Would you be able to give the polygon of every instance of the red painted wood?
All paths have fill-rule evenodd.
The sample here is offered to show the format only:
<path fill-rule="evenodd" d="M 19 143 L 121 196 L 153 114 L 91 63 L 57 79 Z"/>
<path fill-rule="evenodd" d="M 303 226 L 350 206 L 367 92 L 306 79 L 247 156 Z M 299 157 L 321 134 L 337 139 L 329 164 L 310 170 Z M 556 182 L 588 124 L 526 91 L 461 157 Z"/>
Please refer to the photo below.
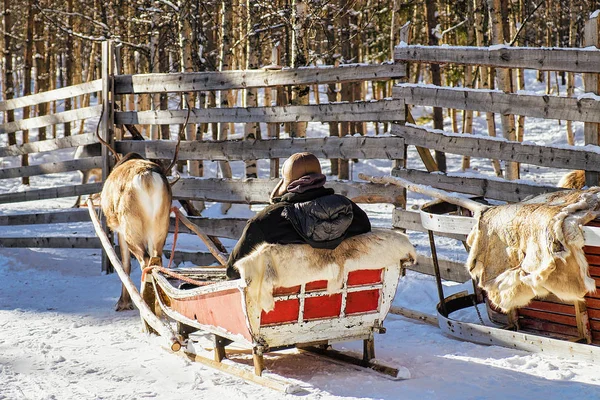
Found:
<path fill-rule="evenodd" d="M 372 290 L 367 290 L 349 293 L 347 293 L 345 313 L 348 315 L 359 313 L 369 312 L 377 312 L 379 307 L 380 289 L 374 289 Z"/>
<path fill-rule="evenodd" d="M 212 293 L 204 294 L 183 299 L 170 299 L 170 304 L 171 308 L 189 318 L 197 321 L 203 324 L 221 327 L 232 333 L 241 335 L 248 340 L 252 342 L 252 338 L 248 329 L 244 309 L 245 305 L 242 304 L 242 294 L 239 289 L 233 288 Z"/>
<path fill-rule="evenodd" d="M 579 337 L 579 333 L 576 327 L 565 325 L 544 321 L 533 319 L 525 318 L 519 320 L 519 325 L 521 328 L 521 330 L 528 331 L 536 331 L 548 336 L 551 336 L 551 334 L 556 334 L 568 336 L 573 337 Z"/>
<path fill-rule="evenodd" d="M 347 285 L 348 287 L 379 283 L 383 282 L 382 281 L 382 277 L 383 269 L 377 270 L 365 270 L 353 271 L 348 274 Z"/>
<path fill-rule="evenodd" d="M 590 266 L 600 266 L 600 255 L 590 254 L 586 253 L 586 258 Z"/>
<path fill-rule="evenodd" d="M 305 292 L 309 292 L 323 290 L 327 288 L 327 281 L 325 280 L 318 280 L 320 281 L 315 281 L 307 283 L 305 287 Z"/>
<path fill-rule="evenodd" d="M 575 309 L 573 305 L 559 303 L 542 300 L 534 300 L 526 307 L 521 308 L 518 310 L 526 309 L 552 312 L 565 314 L 570 315 L 575 315 Z"/>
<path fill-rule="evenodd" d="M 594 331 L 600 333 L 600 320 L 591 319 L 590 322 L 590 326 L 593 332 Z"/>
<path fill-rule="evenodd" d="M 299 314 L 300 303 L 298 299 L 291 299 L 289 300 L 275 301 L 275 307 L 270 313 L 266 313 L 262 310 L 261 317 L 261 326 L 267 325 L 288 323 L 297 322 Z"/>
<path fill-rule="evenodd" d="M 577 324 L 575 316 L 539 311 L 532 310 L 528 309 L 519 309 L 519 317 L 524 317 L 536 319 L 542 321 L 546 321 L 566 325 L 573 326 L 577 326 Z"/>
<path fill-rule="evenodd" d="M 589 272 L 590 276 L 595 277 L 600 277 L 600 266 L 589 265 Z"/>
<path fill-rule="evenodd" d="M 591 319 L 595 319 L 600 320 L 600 310 L 588 308 L 587 310 L 588 314 L 588 317 Z"/>
<path fill-rule="evenodd" d="M 341 311 L 342 295 L 338 293 L 339 294 L 319 296 L 305 299 L 304 310 L 304 320 L 317 319 L 331 317 L 338 317 Z"/>
<path fill-rule="evenodd" d="M 586 254 L 595 255 L 600 255 L 600 247 L 596 246 L 584 246 L 584 251 Z"/>
<path fill-rule="evenodd" d="M 290 287 L 278 287 L 274 289 L 273 294 L 275 296 L 285 295 L 296 294 L 300 293 L 301 287 L 299 284 L 298 286 Z"/>
<path fill-rule="evenodd" d="M 600 227 L 600 220 L 596 219 L 593 220 L 588 222 L 586 225 L 587 226 Z"/>
<path fill-rule="evenodd" d="M 600 309 L 600 299 L 588 298 L 586 298 L 586 305 L 588 309 Z"/>

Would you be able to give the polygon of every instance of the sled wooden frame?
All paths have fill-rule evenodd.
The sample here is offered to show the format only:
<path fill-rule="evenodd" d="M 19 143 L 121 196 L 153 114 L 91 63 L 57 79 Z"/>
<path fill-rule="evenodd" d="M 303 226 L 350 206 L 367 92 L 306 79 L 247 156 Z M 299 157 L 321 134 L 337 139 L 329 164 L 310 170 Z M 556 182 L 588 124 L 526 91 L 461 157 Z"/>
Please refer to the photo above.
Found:
<path fill-rule="evenodd" d="M 268 352 L 297 347 L 302 351 L 332 359 L 345 365 L 363 370 L 373 371 L 389 378 L 398 379 L 399 369 L 374 360 L 374 333 L 385 333 L 382 323 L 390 308 L 401 272 L 401 267 L 385 267 L 380 269 L 353 271 L 346 275 L 343 288 L 330 296 L 326 291 L 326 281 L 311 282 L 291 288 L 276 288 L 274 292 L 276 308 L 270 313 L 265 313 L 246 297 L 246 284 L 241 280 L 216 282 L 191 289 L 177 289 L 160 271 L 154 271 L 146 276 L 143 293 L 153 293 L 145 298 L 147 302 L 155 302 L 165 316 L 177 322 L 180 334 L 185 336 L 197 330 L 214 335 L 214 359 L 206 361 L 206 356 L 194 351 L 193 343 L 188 342 L 187 352 L 189 357 L 212 366 L 222 361 L 230 350 L 225 347 L 234 341 L 241 352 L 251 352 L 253 356 L 255 383 L 265 384 L 262 375 L 264 368 L 263 355 Z M 335 351 L 329 347 L 333 343 L 363 339 L 363 356 L 357 356 Z M 266 386 L 285 392 L 294 391 L 294 386 L 277 377 Z M 365 311 L 356 308 L 357 301 L 361 301 L 370 297 L 373 309 Z M 238 376 L 247 379 L 248 370 L 242 367 Z M 317 308 L 313 306 L 321 301 L 326 305 Z M 328 315 L 314 315 L 315 311 L 329 313 Z M 225 368 L 230 370 L 232 365 L 228 364 Z"/>
<path fill-rule="evenodd" d="M 450 317 L 453 312 L 483 303 L 477 295 L 460 293 L 442 299 L 437 307 L 437 318 L 439 328 L 448 335 L 463 340 L 481 344 L 494 345 L 537 353 L 543 353 L 561 357 L 594 362 L 600 362 L 600 346 L 592 345 L 548 337 L 526 332 L 510 330 L 455 320 Z M 445 202 L 435 201 L 424 205 L 420 210 L 421 223 L 428 232 L 449 233 L 464 236 L 464 241 L 477 222 L 474 217 L 457 215 L 447 215 L 448 212 L 457 211 L 458 207 Z M 583 231 L 586 246 L 600 246 L 600 228 L 593 226 L 583 226 Z"/>

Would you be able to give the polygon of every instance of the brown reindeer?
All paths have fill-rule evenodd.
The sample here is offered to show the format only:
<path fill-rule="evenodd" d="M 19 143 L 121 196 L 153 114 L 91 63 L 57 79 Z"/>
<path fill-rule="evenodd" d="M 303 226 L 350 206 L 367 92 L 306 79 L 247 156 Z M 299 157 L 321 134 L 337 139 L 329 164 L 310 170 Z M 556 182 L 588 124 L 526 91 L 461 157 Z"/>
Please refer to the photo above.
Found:
<path fill-rule="evenodd" d="M 102 139 L 97 128 L 96 135 L 101 143 L 108 148 L 118 162 L 105 181 L 101 195 L 101 207 L 109 227 L 113 232 L 117 232 L 123 268 L 128 275 L 131 271 L 130 252 L 136 257 L 142 269 L 152 266 L 162 266 L 162 254 L 169 228 L 172 197 L 171 185 L 165 177 L 177 161 L 180 143 L 180 138 L 176 146 L 173 159 L 168 167 L 164 167 L 155 162 L 148 160 L 136 153 L 129 153 L 121 159 L 112 146 Z M 131 298 L 123 284 L 122 293 L 116 305 L 116 311 L 133 309 Z M 187 125 L 191 111 L 189 107 L 186 120 L 179 133 L 178 139 Z"/>
<path fill-rule="evenodd" d="M 110 229 L 118 233 L 118 238 L 124 270 L 129 274 L 131 270 L 130 251 L 139 262 L 142 269 L 153 265 L 162 266 L 162 254 L 169 228 L 172 193 L 169 183 L 162 168 L 155 163 L 147 160 L 135 153 L 129 153 L 119 161 L 106 180 L 101 195 L 101 206 Z M 116 311 L 134 309 L 128 291 L 123 287 L 121 296 L 116 306 Z"/>
<path fill-rule="evenodd" d="M 575 170 L 566 174 L 562 177 L 557 185 L 559 187 L 571 189 L 582 189 L 585 185 L 585 171 L 581 170 Z"/>

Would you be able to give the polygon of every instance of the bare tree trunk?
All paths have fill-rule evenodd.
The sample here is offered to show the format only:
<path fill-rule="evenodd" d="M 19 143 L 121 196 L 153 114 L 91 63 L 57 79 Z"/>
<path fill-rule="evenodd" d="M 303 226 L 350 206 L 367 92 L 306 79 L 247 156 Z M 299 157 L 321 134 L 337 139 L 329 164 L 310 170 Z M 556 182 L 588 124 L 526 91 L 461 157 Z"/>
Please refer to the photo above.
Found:
<path fill-rule="evenodd" d="M 44 24 L 41 15 L 37 14 L 33 17 L 35 21 L 34 26 L 34 40 L 36 56 L 35 58 L 36 74 L 36 93 L 42 92 L 46 90 L 48 86 L 48 82 L 49 78 L 46 61 L 43 57 L 46 55 L 45 36 Z M 42 103 L 37 106 L 37 115 L 40 116 L 46 115 L 48 111 L 48 103 Z M 46 140 L 46 127 L 42 127 L 38 129 L 38 140 Z"/>
<path fill-rule="evenodd" d="M 292 0 L 291 4 L 292 10 L 292 22 L 293 26 L 292 33 L 292 68 L 307 66 L 308 60 L 307 33 L 308 13 L 308 7 L 305 0 Z M 301 85 L 292 87 L 291 105 L 309 105 L 309 94 L 310 90 L 309 86 Z M 297 122 L 291 124 L 290 137 L 306 137 L 307 122 Z"/>
<path fill-rule="evenodd" d="M 66 34 L 66 48 L 64 53 L 65 63 L 65 85 L 70 87 L 73 83 L 73 63 L 72 59 L 73 45 L 73 38 L 71 34 Z M 73 28 L 71 13 L 73 13 L 73 0 L 67 0 L 67 29 L 72 32 Z M 67 111 L 73 109 L 72 99 L 67 97 L 64 101 L 64 110 Z M 64 136 L 66 137 L 71 135 L 71 122 L 64 123 Z"/>
<path fill-rule="evenodd" d="M 437 15 L 437 9 L 435 0 L 426 0 L 425 4 L 427 19 L 428 44 L 431 46 L 437 46 L 439 43 L 438 39 L 434 30 L 438 24 Z M 443 130 L 443 112 L 441 107 L 433 107 L 433 119 L 434 129 L 438 129 Z M 441 86 L 441 72 L 438 64 L 432 64 L 430 67 L 431 72 L 432 84 L 437 86 Z M 435 151 L 435 159 L 440 171 L 444 172 L 447 170 L 445 153 L 439 151 Z"/>
<path fill-rule="evenodd" d="M 25 27 L 25 34 L 26 42 L 25 46 L 24 65 L 23 90 L 23 96 L 27 96 L 31 94 L 31 86 L 32 82 L 31 79 L 33 55 L 33 36 L 34 14 L 36 9 L 33 5 L 33 0 L 29 0 L 26 26 Z M 23 107 L 23 119 L 25 120 L 31 117 L 31 107 Z M 23 144 L 28 143 L 29 141 L 29 130 L 23 130 Z M 22 155 L 21 165 L 25 166 L 29 165 L 28 160 L 28 155 Z M 22 183 L 28 186 L 30 182 L 29 177 L 22 177 Z"/>
<path fill-rule="evenodd" d="M 505 39 L 504 32 L 504 22 L 502 18 L 502 3 L 508 0 L 488 0 L 488 6 L 490 18 L 490 22 L 492 27 L 492 36 L 494 44 L 504 44 Z M 515 141 L 517 140 L 514 115 L 501 115 L 503 133 L 504 139 Z M 513 92 L 512 87 L 510 69 L 497 69 L 496 73 L 497 75 L 498 88 L 507 93 Z M 519 179 L 519 164 L 514 162 L 506 162 L 505 178 L 510 180 Z"/>
<path fill-rule="evenodd" d="M 351 58 L 350 23 L 350 15 L 347 9 L 349 6 L 349 0 L 340 0 L 339 5 L 339 10 L 345 10 L 338 20 L 338 25 L 340 28 L 340 37 L 342 61 L 343 63 L 347 63 Z M 349 179 L 349 161 L 344 159 L 339 159 L 338 166 L 338 179 Z M 340 86 L 341 101 L 352 102 L 352 86 L 348 83 L 342 83 Z M 351 133 L 351 127 L 349 122 L 340 122 L 339 127 L 339 136 L 343 137 Z"/>
<path fill-rule="evenodd" d="M 577 28 L 576 23 L 577 17 L 575 4 L 578 0 L 569 0 L 569 13 L 570 17 L 569 32 L 569 47 L 575 47 L 575 43 L 577 32 Z M 573 97 L 574 91 L 574 73 L 570 72 L 567 72 L 567 89 L 566 87 L 568 97 Z M 570 146 L 575 144 L 574 134 L 572 125 L 572 121 L 568 120 L 566 121 L 567 141 Z"/>
<path fill-rule="evenodd" d="M 246 46 L 246 64 L 245 69 L 250 70 L 259 68 L 257 54 L 259 43 L 258 33 L 253 32 L 253 22 L 255 15 L 255 1 L 246 0 L 246 7 L 248 12 L 246 29 L 247 35 Z M 259 123 L 246 123 L 244 126 L 244 140 L 261 140 L 261 133 Z M 245 174 L 246 178 L 258 178 L 258 174 L 257 159 L 245 160 Z M 246 91 L 246 107 L 258 107 L 258 92 L 256 88 L 248 88 Z"/>
<path fill-rule="evenodd" d="M 232 51 L 231 46 L 232 24 L 232 7 L 227 0 L 222 0 L 220 7 L 220 29 L 218 67 L 218 71 L 230 70 L 232 65 Z M 217 106 L 225 108 L 230 107 L 230 91 L 218 91 L 216 98 Z M 227 140 L 229 128 L 229 123 L 218 123 L 217 140 Z M 228 161 L 219 161 L 219 166 L 223 178 L 232 178 L 232 173 L 230 165 Z M 221 210 L 222 214 L 226 214 L 231 207 L 230 203 L 221 203 Z"/>
<path fill-rule="evenodd" d="M 13 64 L 12 55 L 12 29 L 13 25 L 12 16 L 11 4 L 10 0 L 4 0 L 4 10 L 2 22 L 4 34 L 3 63 L 4 67 L 3 76 L 3 100 L 6 101 L 14 98 Z M 14 122 L 14 110 L 6 110 L 4 118 L 4 123 Z M 8 144 L 12 145 L 16 144 L 16 135 L 14 132 L 8 134 Z"/>

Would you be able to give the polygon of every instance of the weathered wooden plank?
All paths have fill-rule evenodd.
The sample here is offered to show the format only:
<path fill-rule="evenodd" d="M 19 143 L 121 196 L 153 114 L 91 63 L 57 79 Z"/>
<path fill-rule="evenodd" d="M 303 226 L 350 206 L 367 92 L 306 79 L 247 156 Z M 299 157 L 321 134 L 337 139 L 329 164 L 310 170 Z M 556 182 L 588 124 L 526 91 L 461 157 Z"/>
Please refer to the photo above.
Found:
<path fill-rule="evenodd" d="M 100 240 L 96 237 L 46 237 L 24 238 L 18 237 L 14 238 L 4 237 L 0 239 L 0 248 L 95 248 L 101 248 Z"/>
<path fill-rule="evenodd" d="M 20 120 L 3 124 L 0 124 L 0 134 L 16 132 L 22 130 L 29 130 L 46 126 L 75 121 L 100 116 L 102 109 L 101 105 L 94 106 L 83 108 L 37 117 L 31 118 L 24 120 Z"/>
<path fill-rule="evenodd" d="M 89 214 L 86 209 L 73 209 L 61 211 L 27 214 L 0 215 L 0 226 L 32 225 L 39 224 L 73 223 L 76 222 L 86 222 L 90 221 Z"/>
<path fill-rule="evenodd" d="M 246 225 L 247 219 L 241 218 L 222 218 L 186 217 L 191 221 L 197 225 L 206 235 L 223 238 L 238 239 L 241 235 L 243 230 Z M 179 233 L 196 234 L 183 224 L 179 223 Z M 174 218 L 171 218 L 171 222 L 169 230 L 170 232 L 174 232 L 175 223 L 174 222 Z M 0 225 L 2 220 L 0 216 Z"/>
<path fill-rule="evenodd" d="M 599 19 L 597 13 L 594 17 L 587 20 L 584 25 L 583 46 L 596 48 L 600 45 L 599 28 Z M 587 145 L 599 145 L 600 124 L 587 122 L 584 125 L 584 143 Z M 599 75 L 596 73 L 587 73 L 583 75 L 584 91 L 593 95 L 598 95 L 600 92 L 600 84 Z M 599 185 L 599 174 L 594 171 L 586 171 L 585 176 L 585 182 L 588 187 Z"/>
<path fill-rule="evenodd" d="M 440 172 L 432 173 L 410 169 L 393 169 L 391 175 L 419 184 L 426 185 L 451 192 L 456 192 L 509 202 L 518 202 L 523 200 L 528 197 L 564 189 L 548 185 L 530 185 L 523 182 L 508 181 L 497 179 L 492 179 L 476 178 L 460 176 L 449 176 Z"/>
<path fill-rule="evenodd" d="M 102 188 L 102 182 L 96 183 L 58 187 L 47 188 L 43 189 L 37 189 L 11 193 L 6 193 L 0 194 L 0 204 L 12 203 L 30 201 L 51 199 L 91 194 L 101 192 Z"/>
<path fill-rule="evenodd" d="M 34 153 L 51 151 L 61 149 L 96 143 L 99 142 L 94 134 L 83 134 L 56 139 L 33 142 L 20 145 L 13 145 L 5 147 L 0 147 L 0 157 L 16 156 L 21 155 Z"/>
<path fill-rule="evenodd" d="M 27 177 L 48 174 L 81 170 L 87 170 L 101 167 L 102 157 L 90 157 L 88 158 L 60 162 L 56 162 L 20 167 L 6 168 L 0 170 L 0 179 Z"/>
<path fill-rule="evenodd" d="M 99 79 L 93 81 L 53 90 L 22 97 L 16 98 L 6 101 L 0 102 L 0 111 L 4 111 L 31 106 L 46 102 L 68 98 L 90 93 L 96 92 L 101 90 L 101 80 Z"/>
<path fill-rule="evenodd" d="M 411 211 L 404 210 L 400 208 L 395 208 L 392 215 L 392 226 L 395 228 L 404 229 L 421 232 L 427 232 L 427 230 L 422 226 L 421 222 L 421 218 L 419 212 Z M 465 241 L 467 236 L 468 235 L 456 234 L 445 233 L 439 232 L 435 232 L 435 236 L 442 236 L 447 237 L 461 241 Z"/>
<path fill-rule="evenodd" d="M 404 99 L 407 104 L 468 110 L 498 113 L 505 115 L 520 115 L 537 118 L 592 122 L 600 122 L 600 107 L 598 101 L 592 97 L 575 98 L 541 95 L 510 94 L 497 91 L 452 88 L 429 86 L 422 86 L 410 84 L 403 84 L 393 88 L 393 97 L 397 99 Z"/>
<path fill-rule="evenodd" d="M 325 66 L 294 69 L 284 69 L 279 71 L 267 70 L 234 71 L 212 72 L 182 73 L 147 74 L 131 75 L 115 75 L 115 88 L 116 94 L 146 93 L 200 91 L 224 90 L 291 85 L 302 85 L 332 83 L 369 80 L 384 80 L 400 78 L 406 76 L 406 66 L 402 64 L 386 64 L 376 65 L 350 64 L 337 67 Z"/>
<path fill-rule="evenodd" d="M 429 46 L 412 45 L 395 47 L 394 56 L 395 61 L 410 61 L 428 63 L 449 63 L 467 65 L 481 65 L 504 68 L 519 68 L 550 71 L 566 71 L 580 73 L 590 72 L 595 73 L 600 73 L 600 50 L 593 48 L 524 48 L 505 46 L 482 47 L 446 46 Z"/>
<path fill-rule="evenodd" d="M 469 281 L 471 278 L 463 263 L 441 259 L 438 259 L 440 274 L 442 279 L 462 283 Z M 414 271 L 433 276 L 435 275 L 434 270 L 433 261 L 431 257 L 419 255 L 417 260 L 417 264 L 409 266 L 406 268 Z"/>
<path fill-rule="evenodd" d="M 211 253 L 203 252 L 192 252 L 176 251 L 173 260 L 173 264 L 176 266 L 180 264 L 185 262 L 189 262 L 197 266 L 209 266 L 218 262 L 215 258 Z M 165 248 L 163 252 L 164 256 L 170 259 L 171 255 L 171 250 Z M 225 272 L 223 269 L 223 275 Z"/>
<path fill-rule="evenodd" d="M 534 144 L 509 141 L 499 138 L 494 138 L 482 136 L 448 133 L 443 131 L 424 128 L 413 125 L 394 125 L 391 133 L 404 138 L 407 145 L 413 145 L 450 153 L 469 156 L 503 160 L 542 166 L 567 169 L 580 169 L 594 171 L 600 171 L 600 153 L 573 147 L 538 146 Z"/>
<path fill-rule="evenodd" d="M 181 142 L 178 155 L 178 160 L 238 160 L 280 158 L 286 158 L 297 152 L 311 152 L 320 158 L 363 159 L 404 159 L 404 139 L 397 137 L 389 137 L 347 136 L 346 137 L 298 138 L 270 140 L 201 141 L 193 141 Z M 153 159 L 172 159 L 176 145 L 176 141 L 121 141 L 116 143 L 116 148 L 119 153 L 135 152 Z"/>
<path fill-rule="evenodd" d="M 344 103 L 329 103 L 317 105 L 293 106 L 215 108 L 192 109 L 187 123 L 220 123 L 229 122 L 246 123 L 250 122 L 269 123 L 300 122 L 298 121 L 317 122 L 363 121 L 403 121 L 405 117 L 403 100 L 382 100 L 378 101 Z M 115 112 L 115 124 L 134 125 L 138 124 L 163 125 L 184 124 L 187 118 L 188 110 L 182 110 L 137 111 Z"/>
<path fill-rule="evenodd" d="M 269 202 L 269 196 L 279 180 L 252 179 L 238 180 L 181 178 L 173 187 L 173 194 L 175 198 L 191 200 L 196 200 L 253 204 L 265 204 Z M 334 189 L 336 193 L 344 195 L 359 203 L 388 203 L 399 204 L 403 192 L 402 188 L 396 186 L 367 183 L 335 181 L 328 181 L 325 186 Z"/>

